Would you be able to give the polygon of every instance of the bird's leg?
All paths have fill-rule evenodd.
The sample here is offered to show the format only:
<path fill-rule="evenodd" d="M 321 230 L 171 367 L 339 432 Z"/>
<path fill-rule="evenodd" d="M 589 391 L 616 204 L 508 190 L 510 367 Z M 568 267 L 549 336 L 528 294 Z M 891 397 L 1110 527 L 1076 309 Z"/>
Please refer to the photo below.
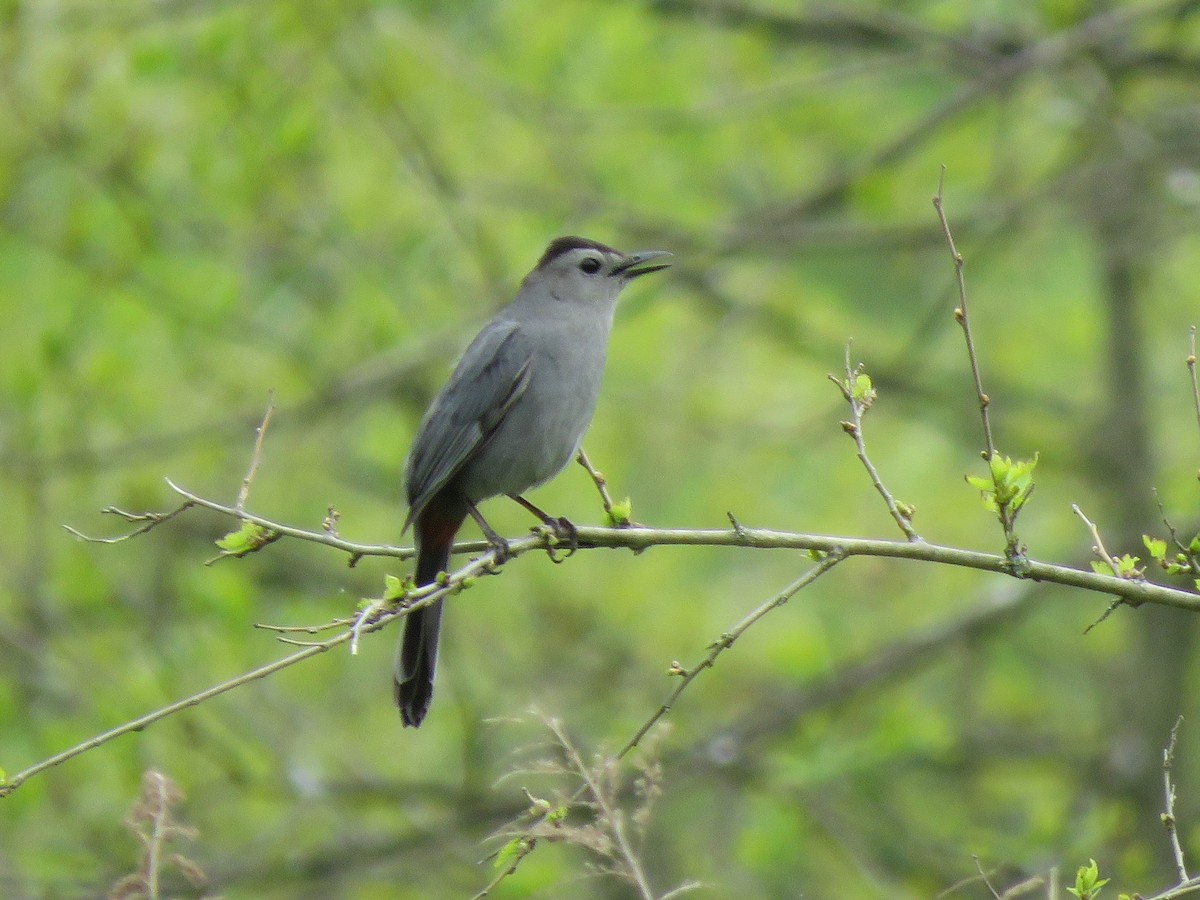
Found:
<path fill-rule="evenodd" d="M 577 527 L 566 517 L 552 517 L 523 497 L 516 494 L 510 494 L 509 497 L 521 505 L 542 522 L 544 526 L 553 532 L 557 540 L 565 542 L 568 546 L 567 556 L 572 555 L 579 547 Z"/>
<path fill-rule="evenodd" d="M 467 506 L 470 515 L 482 531 L 486 539 L 493 548 L 496 564 L 501 565 L 509 559 L 511 554 L 507 540 L 497 533 L 484 518 L 474 503 L 468 501 Z"/>

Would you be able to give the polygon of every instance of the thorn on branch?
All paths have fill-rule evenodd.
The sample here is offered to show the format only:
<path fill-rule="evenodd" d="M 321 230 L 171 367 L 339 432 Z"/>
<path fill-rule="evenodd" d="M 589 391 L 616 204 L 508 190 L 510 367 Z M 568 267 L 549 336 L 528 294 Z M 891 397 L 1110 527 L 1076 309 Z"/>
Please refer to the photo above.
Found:
<path fill-rule="evenodd" d="M 726 515 L 731 524 L 735 534 L 741 539 L 745 539 L 747 535 L 745 529 L 731 511 L 727 511 Z"/>
<path fill-rule="evenodd" d="M 1083 633 L 1086 637 L 1093 629 L 1107 620 L 1117 608 L 1127 602 L 1121 598 L 1114 599 L 1100 616 L 1086 627 Z"/>

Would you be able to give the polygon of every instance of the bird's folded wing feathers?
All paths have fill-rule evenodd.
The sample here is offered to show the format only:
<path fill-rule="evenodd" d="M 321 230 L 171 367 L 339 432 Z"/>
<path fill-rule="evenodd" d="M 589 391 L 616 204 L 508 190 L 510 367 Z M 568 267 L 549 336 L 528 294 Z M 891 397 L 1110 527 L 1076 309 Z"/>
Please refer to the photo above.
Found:
<path fill-rule="evenodd" d="M 407 465 L 406 486 L 410 507 L 404 528 L 408 527 L 430 499 L 451 479 L 492 434 L 527 387 L 532 373 L 533 357 L 526 340 L 515 322 L 500 320 L 491 323 L 476 337 L 445 386 L 431 405 L 420 426 Z"/>

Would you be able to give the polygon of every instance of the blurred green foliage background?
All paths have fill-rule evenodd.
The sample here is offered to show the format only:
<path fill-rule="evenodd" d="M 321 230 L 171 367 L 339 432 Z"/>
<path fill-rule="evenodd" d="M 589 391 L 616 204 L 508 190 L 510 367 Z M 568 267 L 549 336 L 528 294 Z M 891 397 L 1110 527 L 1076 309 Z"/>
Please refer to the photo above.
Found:
<path fill-rule="evenodd" d="M 170 509 L 164 475 L 216 500 L 235 498 L 269 389 L 278 403 L 249 508 L 315 530 L 332 503 L 348 540 L 400 542 L 402 461 L 422 409 L 479 323 L 509 298 L 550 237 L 576 232 L 625 249 L 673 249 L 676 266 L 628 291 L 619 314 L 603 397 L 585 448 L 639 520 L 655 526 L 724 527 L 728 511 L 748 526 L 899 538 L 837 422 L 847 414 L 832 384 L 848 338 L 881 392 L 866 427 L 875 462 L 929 541 L 999 551 L 1004 540 L 962 475 L 982 472 L 980 426 L 954 309 L 954 271 L 930 201 L 946 164 L 946 207 L 966 261 L 972 316 L 1000 450 L 1042 460 L 1020 531 L 1035 558 L 1086 566 L 1091 540 L 1069 508 L 1076 501 L 1099 523 L 1111 551 L 1141 554 L 1142 531 L 1163 532 L 1152 488 L 1186 538 L 1196 530 L 1197 427 L 1184 363 L 1200 256 L 1200 9 L 1195 2 L 807 2 L 664 0 L 653 3 L 14 1 L 0 5 L 0 545 L 0 766 L 11 774 L 70 745 L 286 653 L 252 622 L 315 624 L 346 613 L 403 568 L 285 540 L 248 559 L 203 567 L 229 522 L 196 512 L 126 544 L 82 544 L 61 528 L 119 534 L 99 508 Z M 1108 598 L 919 564 L 863 559 L 848 563 L 760 623 L 687 691 L 656 744 L 663 789 L 641 847 L 655 889 L 697 879 L 706 897 L 929 897 L 975 874 L 974 854 L 999 886 L 1097 860 L 1119 890 L 1151 892 L 1174 881 L 1161 812 L 1160 754 L 1177 715 L 1195 716 L 1195 624 L 1185 613 L 1124 607 L 1084 637 Z M 200 832 L 186 847 L 222 897 L 468 897 L 492 879 L 486 837 L 528 806 L 521 785 L 547 796 L 571 782 L 512 772 L 554 752 L 529 705 L 559 718 L 586 755 L 618 749 L 674 687 L 667 666 L 700 660 L 708 643 L 806 567 L 802 553 L 679 548 L 579 553 L 562 567 L 530 554 L 451 603 L 435 708 L 421 731 L 403 731 L 388 694 L 395 628 L 214 700 L 43 773 L 0 802 L 0 895 L 16 898 L 96 897 L 136 866 L 138 847 L 122 823 L 145 769 L 160 768 L 188 795 L 178 814 Z M 618 897 L 630 887 L 592 872 L 585 849 L 545 842 L 493 896 Z M 1184 850 L 1200 855 L 1200 732 L 1189 718 L 1180 729 L 1178 815 Z M 594 489 L 575 467 L 533 498 L 582 524 L 601 521 Z M 500 531 L 521 534 L 529 518 L 511 503 L 485 510 Z M 990 896 L 974 882 L 948 896 Z"/>

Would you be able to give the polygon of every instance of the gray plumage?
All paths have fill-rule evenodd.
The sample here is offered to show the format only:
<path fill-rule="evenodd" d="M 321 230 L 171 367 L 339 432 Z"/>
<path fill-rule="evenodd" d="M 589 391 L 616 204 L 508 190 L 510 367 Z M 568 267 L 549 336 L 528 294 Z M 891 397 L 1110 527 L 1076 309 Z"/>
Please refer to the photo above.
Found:
<path fill-rule="evenodd" d="M 585 238 L 569 237 L 553 240 L 510 304 L 495 315 L 472 342 L 421 421 L 406 467 L 406 491 L 410 507 L 404 529 L 413 524 L 418 552 L 417 585 L 431 583 L 448 565 L 455 532 L 477 503 L 499 495 L 517 496 L 555 477 L 576 455 L 592 417 L 599 393 L 616 301 L 621 290 L 634 277 L 667 267 L 664 263 L 646 264 L 670 255 L 659 250 L 627 255 Z M 395 697 L 406 725 L 420 725 L 431 699 L 441 615 L 441 603 L 409 615 L 395 666 Z"/>

